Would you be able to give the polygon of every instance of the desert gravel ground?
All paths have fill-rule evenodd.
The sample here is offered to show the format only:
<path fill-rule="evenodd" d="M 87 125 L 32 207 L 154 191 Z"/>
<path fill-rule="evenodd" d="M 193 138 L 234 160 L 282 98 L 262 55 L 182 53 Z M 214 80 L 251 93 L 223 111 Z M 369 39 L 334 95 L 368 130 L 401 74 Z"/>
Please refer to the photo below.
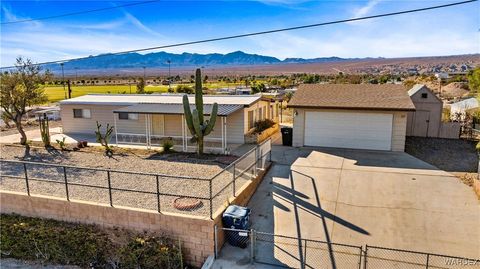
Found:
<path fill-rule="evenodd" d="M 475 148 L 476 142 L 463 139 L 422 138 L 421 137 L 407 137 L 405 147 L 405 151 L 409 154 L 448 172 L 477 172 L 478 166 L 478 156 Z"/>
<path fill-rule="evenodd" d="M 193 154 L 176 153 L 170 154 L 149 154 L 143 155 L 132 153 L 115 154 L 113 158 L 108 158 L 100 152 L 65 151 L 52 150 L 48 151 L 42 148 L 31 148 L 27 155 L 24 147 L 5 145 L 1 145 L 1 158 L 5 160 L 23 160 L 46 163 L 93 168 L 160 174 L 165 176 L 159 176 L 160 206 L 161 211 L 209 216 L 210 206 L 208 199 L 199 199 L 203 202 L 198 208 L 188 211 L 178 210 L 173 207 L 174 200 L 182 196 L 191 196 L 208 198 L 210 193 L 209 179 L 218 173 L 223 172 L 212 180 L 212 195 L 218 194 L 213 201 L 212 206 L 213 212 L 233 194 L 233 184 L 228 185 L 232 180 L 233 169 L 223 170 L 228 164 L 234 160 L 223 157 L 208 155 L 200 159 Z M 112 204 L 116 205 L 157 210 L 156 175 L 143 175 L 115 172 L 110 172 L 111 188 L 140 191 L 112 190 Z M 69 184 L 68 189 L 70 199 L 83 200 L 109 204 L 108 177 L 106 171 L 71 168 L 66 168 L 67 179 Z M 29 179 L 51 180 L 47 182 L 32 180 L 28 181 L 31 194 L 40 194 L 66 198 L 66 192 L 63 168 L 33 164 L 28 164 L 27 169 Z M 0 188 L 7 190 L 25 192 L 26 185 L 23 179 L 24 173 L 22 164 L 2 163 Z M 243 159 L 236 168 L 236 176 L 240 175 L 243 170 L 254 162 L 254 157 Z M 253 176 L 248 171 L 236 179 L 236 191 Z M 88 184 L 96 187 L 79 186 L 74 184 Z M 18 176 L 23 178 L 12 178 L 7 176 Z M 189 178 L 200 178 L 195 181 Z"/>

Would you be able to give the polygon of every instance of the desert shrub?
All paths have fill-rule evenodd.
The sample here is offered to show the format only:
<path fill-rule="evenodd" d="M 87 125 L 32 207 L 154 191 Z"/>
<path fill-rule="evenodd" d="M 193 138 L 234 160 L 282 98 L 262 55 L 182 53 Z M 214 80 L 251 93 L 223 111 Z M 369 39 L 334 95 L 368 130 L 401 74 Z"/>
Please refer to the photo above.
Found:
<path fill-rule="evenodd" d="M 162 143 L 162 146 L 164 150 L 164 152 L 168 152 L 172 151 L 174 146 L 174 141 L 173 143 L 172 139 L 164 139 Z"/>
<path fill-rule="evenodd" d="M 182 268 L 183 264 L 181 250 L 169 240 L 161 237 L 140 236 L 130 240 L 128 244 L 120 249 L 120 255 L 119 268 L 140 268 L 145 269 L 164 268 L 168 269 L 172 268 Z"/>
<path fill-rule="evenodd" d="M 163 236 L 159 237 L 146 234 L 137 234 L 121 229 L 102 229 L 95 225 L 79 224 L 53 220 L 2 214 L 0 218 L 0 258 L 14 258 L 24 260 L 33 260 L 48 264 L 75 265 L 86 268 L 122 268 L 133 269 L 140 268 L 144 269 L 153 268 L 184 268 L 181 250 L 173 241 Z"/>
<path fill-rule="evenodd" d="M 192 94 L 194 93 L 194 89 L 190 86 L 186 85 L 177 85 L 175 90 L 177 93 L 181 93 Z"/>
<path fill-rule="evenodd" d="M 112 248 L 112 243 L 105 234 L 93 225 L 81 225 L 51 220 L 45 220 L 37 218 L 22 217 L 17 215 L 6 215 L 2 214 L 0 222 L 1 224 L 1 237 L 0 246 L 2 258 L 9 257 L 27 260 L 38 260 L 42 262 L 71 265 L 76 265 L 84 267 L 105 267 L 108 262 L 109 252 Z"/>
<path fill-rule="evenodd" d="M 254 126 L 255 128 L 255 133 L 260 133 L 269 128 L 275 125 L 275 122 L 269 119 L 265 119 L 263 120 L 262 120 L 255 122 Z"/>
<path fill-rule="evenodd" d="M 56 140 L 57 145 L 62 149 L 60 150 L 65 150 L 67 149 L 65 141 L 66 139 L 66 137 L 63 137 L 62 140 L 56 139 Z"/>

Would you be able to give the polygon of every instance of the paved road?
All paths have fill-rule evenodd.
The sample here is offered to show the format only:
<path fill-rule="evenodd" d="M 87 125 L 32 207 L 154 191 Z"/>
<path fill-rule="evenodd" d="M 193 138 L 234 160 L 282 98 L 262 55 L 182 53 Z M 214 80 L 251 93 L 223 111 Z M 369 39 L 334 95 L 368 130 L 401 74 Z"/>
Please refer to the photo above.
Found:
<path fill-rule="evenodd" d="M 480 257 L 480 211 L 479 202 L 471 188 L 463 184 L 455 177 L 405 153 L 330 149 L 297 149 L 288 147 L 274 146 L 272 158 L 276 163 L 267 175 L 249 204 L 253 211 L 253 229 L 284 235 L 354 245 L 372 245 L 437 253 L 476 258 Z M 271 259 L 289 265 L 300 257 L 298 249 L 291 249 L 289 255 L 277 249 L 262 248 L 257 256 L 265 260 Z M 248 256 L 248 252 L 240 252 L 236 249 L 230 247 L 222 254 L 230 260 L 231 264 L 241 265 Z M 217 268 L 228 268 L 220 261 Z M 342 266 L 337 259 L 337 267 Z"/>

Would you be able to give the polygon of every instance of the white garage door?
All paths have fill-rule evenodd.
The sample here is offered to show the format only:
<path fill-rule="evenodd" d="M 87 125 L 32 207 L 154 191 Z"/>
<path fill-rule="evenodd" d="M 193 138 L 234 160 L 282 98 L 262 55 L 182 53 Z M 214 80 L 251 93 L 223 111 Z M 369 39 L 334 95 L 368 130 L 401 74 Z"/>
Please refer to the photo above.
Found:
<path fill-rule="evenodd" d="M 332 112 L 306 112 L 305 119 L 305 140 L 304 145 L 309 146 L 336 147 L 341 148 L 369 149 L 380 150 L 391 150 L 392 124 L 393 114 L 371 113 Z"/>

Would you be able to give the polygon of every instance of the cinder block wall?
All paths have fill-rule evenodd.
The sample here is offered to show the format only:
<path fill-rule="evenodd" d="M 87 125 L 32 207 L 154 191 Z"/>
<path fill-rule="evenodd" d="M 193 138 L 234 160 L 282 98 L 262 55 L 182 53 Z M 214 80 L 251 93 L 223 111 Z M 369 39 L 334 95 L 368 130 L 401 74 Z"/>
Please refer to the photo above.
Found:
<path fill-rule="evenodd" d="M 49 218 L 64 221 L 99 225 L 103 227 L 120 227 L 133 230 L 140 231 L 148 230 L 154 232 L 161 232 L 175 239 L 180 239 L 186 263 L 200 268 L 208 256 L 214 254 L 214 221 L 209 218 L 190 216 L 180 214 L 160 213 L 150 211 L 123 207 L 111 207 L 107 205 L 80 201 L 67 201 L 63 199 L 47 196 L 29 196 L 22 193 L 10 192 L 1 190 L 0 193 L 0 212 L 5 213 L 14 213 L 32 217 Z"/>
<path fill-rule="evenodd" d="M 70 222 L 75 222 L 89 224 L 96 224 L 102 227 L 120 227 L 132 230 L 158 232 L 163 233 L 175 239 L 180 239 L 186 263 L 200 268 L 208 256 L 215 254 L 215 224 L 218 228 L 217 239 L 219 249 L 223 246 L 224 238 L 222 230 L 222 213 L 228 205 L 227 202 L 213 214 L 213 220 L 208 217 L 199 217 L 182 214 L 162 213 L 134 208 L 122 207 L 112 207 L 104 204 L 73 200 L 69 201 L 60 198 L 39 195 L 29 196 L 23 193 L 0 190 L 0 213 L 14 213 L 26 216 L 53 219 Z M 266 170 L 260 171 L 257 177 L 242 186 L 237 196 L 229 198 L 230 204 L 245 206 L 253 195 L 269 168 L 269 163 Z"/>

